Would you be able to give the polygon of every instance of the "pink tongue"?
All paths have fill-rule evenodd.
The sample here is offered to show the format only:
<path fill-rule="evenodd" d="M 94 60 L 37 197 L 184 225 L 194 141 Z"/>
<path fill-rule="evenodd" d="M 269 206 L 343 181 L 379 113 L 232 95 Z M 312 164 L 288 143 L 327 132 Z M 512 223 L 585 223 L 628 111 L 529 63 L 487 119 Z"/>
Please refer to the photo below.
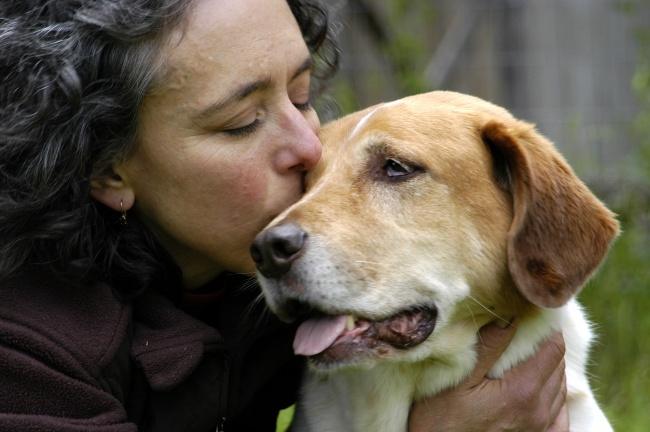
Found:
<path fill-rule="evenodd" d="M 297 330 L 293 344 L 294 353 L 298 355 L 309 356 L 318 354 L 328 348 L 345 329 L 347 317 L 344 314 L 339 316 L 329 316 L 310 319 L 302 323 Z"/>

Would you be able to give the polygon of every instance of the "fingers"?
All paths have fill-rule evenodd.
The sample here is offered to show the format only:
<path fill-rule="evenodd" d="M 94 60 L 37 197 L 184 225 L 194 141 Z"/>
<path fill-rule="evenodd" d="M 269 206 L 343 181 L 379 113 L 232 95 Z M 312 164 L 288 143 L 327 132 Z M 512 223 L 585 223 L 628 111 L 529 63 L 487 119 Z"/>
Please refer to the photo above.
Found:
<path fill-rule="evenodd" d="M 468 387 L 472 387 L 482 382 L 488 372 L 506 349 L 514 336 L 516 329 L 515 322 L 504 328 L 493 322 L 481 328 L 479 332 L 479 339 L 477 349 L 478 358 L 477 363 L 469 378 L 465 382 Z"/>
<path fill-rule="evenodd" d="M 560 412 L 553 424 L 547 429 L 547 432 L 570 432 L 570 425 L 569 420 L 568 409 L 566 403 L 562 407 Z"/>
<path fill-rule="evenodd" d="M 534 355 L 519 365 L 507 372 L 504 376 L 508 381 L 527 382 L 532 382 L 539 385 L 548 381 L 551 376 L 558 368 L 564 371 L 564 359 L 565 349 L 564 340 L 560 332 L 555 332 L 548 340 L 543 343 Z"/>
<path fill-rule="evenodd" d="M 563 358 L 556 366 L 546 380 L 542 379 L 525 378 L 525 375 L 511 375 L 506 378 L 512 389 L 517 391 L 521 400 L 530 405 L 527 410 L 535 426 L 534 430 L 562 432 L 568 431 L 568 411 L 566 411 L 566 398 L 567 394 L 565 362 Z M 517 378 L 519 385 L 514 387 Z"/>
<path fill-rule="evenodd" d="M 561 366 L 552 374 L 542 391 L 540 395 L 540 405 L 542 408 L 549 407 L 547 424 L 556 424 L 560 427 L 564 423 L 558 419 L 566 404 L 566 398 L 567 392 L 565 366 L 563 361 Z"/>

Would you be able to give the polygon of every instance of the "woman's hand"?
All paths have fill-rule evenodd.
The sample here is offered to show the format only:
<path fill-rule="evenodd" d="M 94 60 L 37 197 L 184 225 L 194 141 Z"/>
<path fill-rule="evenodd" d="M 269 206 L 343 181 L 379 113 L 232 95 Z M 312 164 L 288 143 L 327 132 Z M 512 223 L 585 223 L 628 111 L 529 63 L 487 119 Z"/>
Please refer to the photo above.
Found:
<path fill-rule="evenodd" d="M 566 390 L 564 353 L 565 347 L 561 333 L 556 333 L 542 345 L 534 356 L 509 371 L 500 379 L 490 379 L 485 376 L 510 343 L 515 331 L 515 325 L 503 329 L 494 324 L 489 324 L 481 329 L 478 349 L 479 359 L 474 371 L 466 380 L 454 388 L 417 402 L 412 408 L 409 420 L 409 432 L 493 432 L 502 431 L 551 432 L 565 432 L 569 430 L 569 420 L 565 402 Z"/>

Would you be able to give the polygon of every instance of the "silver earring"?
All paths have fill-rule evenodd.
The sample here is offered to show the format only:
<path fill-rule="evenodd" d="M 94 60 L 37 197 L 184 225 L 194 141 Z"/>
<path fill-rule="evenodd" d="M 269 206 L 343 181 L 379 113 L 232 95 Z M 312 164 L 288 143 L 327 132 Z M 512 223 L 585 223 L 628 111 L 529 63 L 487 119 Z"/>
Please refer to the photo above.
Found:
<path fill-rule="evenodd" d="M 121 212 L 120 219 L 120 224 L 121 226 L 125 226 L 128 225 L 127 216 L 123 206 L 123 200 L 121 200 L 120 203 Z"/>

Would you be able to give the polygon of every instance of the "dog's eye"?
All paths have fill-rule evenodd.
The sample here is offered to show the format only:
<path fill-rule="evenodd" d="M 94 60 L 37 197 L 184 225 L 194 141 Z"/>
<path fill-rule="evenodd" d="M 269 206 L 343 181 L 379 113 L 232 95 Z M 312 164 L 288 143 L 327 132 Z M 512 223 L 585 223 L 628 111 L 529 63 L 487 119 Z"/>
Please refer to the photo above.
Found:
<path fill-rule="evenodd" d="M 394 178 L 406 176 L 414 173 L 417 169 L 406 164 L 394 159 L 387 159 L 383 166 L 383 170 L 388 178 Z"/>

